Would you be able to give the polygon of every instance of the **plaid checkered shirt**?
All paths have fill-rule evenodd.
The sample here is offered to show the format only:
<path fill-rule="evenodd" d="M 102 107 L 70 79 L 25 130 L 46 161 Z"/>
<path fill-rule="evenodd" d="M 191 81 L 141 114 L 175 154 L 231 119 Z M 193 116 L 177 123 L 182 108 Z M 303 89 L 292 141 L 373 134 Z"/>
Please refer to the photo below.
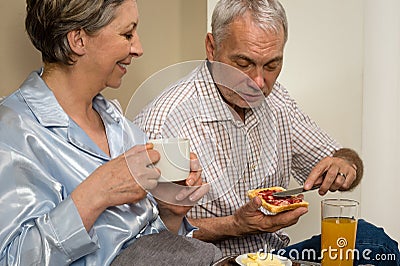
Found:
<path fill-rule="evenodd" d="M 244 122 L 236 117 L 229 107 L 223 100 L 215 84 L 205 61 L 188 75 L 165 90 L 135 118 L 134 122 L 145 131 L 149 138 L 181 137 L 190 139 L 191 151 L 198 155 L 203 170 L 202 176 L 205 181 L 211 184 L 211 191 L 187 215 L 192 218 L 211 218 L 231 215 L 248 201 L 247 190 L 275 186 L 288 187 L 290 175 L 302 184 L 315 164 L 323 158 L 330 155 L 341 146 L 321 129 L 306 115 L 302 112 L 283 86 L 276 82 L 272 91 L 260 106 L 246 109 Z M 222 240 L 215 243 L 225 255 L 253 252 L 264 249 L 267 242 L 269 248 L 279 249 L 288 245 L 289 238 L 282 229 L 273 233 L 263 233 Z"/>

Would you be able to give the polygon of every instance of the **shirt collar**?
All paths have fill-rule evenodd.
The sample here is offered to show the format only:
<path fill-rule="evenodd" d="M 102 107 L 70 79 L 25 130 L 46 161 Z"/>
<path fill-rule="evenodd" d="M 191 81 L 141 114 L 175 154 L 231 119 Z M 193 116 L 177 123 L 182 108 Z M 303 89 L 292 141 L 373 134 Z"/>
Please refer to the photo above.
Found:
<path fill-rule="evenodd" d="M 26 103 L 32 112 L 41 124 L 46 127 L 56 126 L 63 127 L 67 127 L 69 122 L 69 118 L 57 101 L 53 93 L 47 86 L 40 76 L 41 70 L 31 73 L 24 82 L 20 88 L 20 92 Z"/>
<path fill-rule="evenodd" d="M 42 125 L 46 127 L 56 126 L 63 127 L 68 127 L 70 119 L 59 104 L 53 93 L 40 76 L 42 69 L 31 73 L 21 86 L 20 89 L 21 94 L 27 104 L 35 116 Z M 119 123 L 122 115 L 119 111 L 117 107 L 107 100 L 100 94 L 94 98 L 93 104 L 94 108 L 98 111 L 102 118 L 108 121 L 115 120 L 113 121 Z"/>
<path fill-rule="evenodd" d="M 232 113 L 231 108 L 223 99 L 213 79 L 208 66 L 210 62 L 207 60 L 205 60 L 204 64 L 200 67 L 197 73 L 194 81 L 196 85 L 198 95 L 201 103 L 200 106 L 204 106 L 204 112 L 202 116 L 200 116 L 200 121 L 204 122 L 227 121 L 231 121 L 235 123 L 238 127 L 244 126 L 243 122 Z M 260 106 L 252 108 L 251 110 L 246 111 L 246 123 L 248 127 L 252 127 L 258 124 L 258 120 L 261 119 L 259 114 L 265 111 L 266 107 L 267 108 L 265 100 Z"/>
<path fill-rule="evenodd" d="M 73 120 L 67 115 L 59 104 L 53 93 L 40 76 L 41 70 L 31 73 L 20 88 L 21 95 L 29 108 L 40 124 L 45 127 L 64 127 L 67 131 L 69 141 L 74 145 L 92 154 L 104 158 L 108 157 L 93 142 Z M 108 137 L 121 137 L 122 124 L 123 124 L 122 114 L 115 105 L 108 101 L 100 94 L 93 99 L 93 106 L 97 111 L 104 121 Z M 121 152 L 119 147 L 115 147 L 110 144 L 111 153 L 114 150 L 119 153 Z"/>
<path fill-rule="evenodd" d="M 213 79 L 208 67 L 209 61 L 205 60 L 204 64 L 201 65 L 195 76 L 194 81 L 198 96 L 199 101 L 198 106 L 203 107 L 201 111 L 200 121 L 204 122 L 223 121 L 230 121 L 235 119 L 231 111 L 229 106 L 223 99 Z"/>

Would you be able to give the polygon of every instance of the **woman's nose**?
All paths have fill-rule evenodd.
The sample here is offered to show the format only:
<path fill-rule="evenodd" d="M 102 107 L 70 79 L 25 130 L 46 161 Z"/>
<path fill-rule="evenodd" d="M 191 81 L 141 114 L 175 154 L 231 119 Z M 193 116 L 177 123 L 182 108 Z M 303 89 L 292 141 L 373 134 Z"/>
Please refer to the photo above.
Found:
<path fill-rule="evenodd" d="M 133 41 L 131 43 L 131 49 L 130 53 L 135 57 L 139 57 L 143 55 L 143 51 L 142 44 L 141 44 L 139 36 L 136 34 L 135 38 L 133 38 Z"/>

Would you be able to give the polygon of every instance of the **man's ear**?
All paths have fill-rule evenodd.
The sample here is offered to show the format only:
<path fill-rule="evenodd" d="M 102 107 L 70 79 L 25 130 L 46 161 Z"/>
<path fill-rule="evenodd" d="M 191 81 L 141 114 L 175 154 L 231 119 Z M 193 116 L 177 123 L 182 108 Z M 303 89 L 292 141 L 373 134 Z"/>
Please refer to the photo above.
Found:
<path fill-rule="evenodd" d="M 216 50 L 214 38 L 212 34 L 213 33 L 207 33 L 205 41 L 206 51 L 207 59 L 210 61 L 216 61 L 214 60 L 215 54 L 215 50 Z"/>
<path fill-rule="evenodd" d="M 80 56 L 85 54 L 85 39 L 86 35 L 85 31 L 81 29 L 76 29 L 78 30 L 75 30 L 68 32 L 67 37 L 69 44 L 70 47 L 74 53 Z"/>

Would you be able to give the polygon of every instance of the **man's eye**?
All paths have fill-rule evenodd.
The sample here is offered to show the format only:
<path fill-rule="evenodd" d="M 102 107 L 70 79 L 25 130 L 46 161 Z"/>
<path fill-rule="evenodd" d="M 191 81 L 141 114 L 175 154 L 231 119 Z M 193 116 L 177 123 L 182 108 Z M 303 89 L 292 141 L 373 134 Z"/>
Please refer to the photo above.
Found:
<path fill-rule="evenodd" d="M 273 62 L 272 62 L 266 65 L 265 68 L 270 71 L 276 70 L 280 65 L 281 63 L 281 61 L 275 61 Z"/>
<path fill-rule="evenodd" d="M 250 64 L 247 62 L 237 62 L 237 65 L 242 68 L 245 68 L 249 66 Z"/>

